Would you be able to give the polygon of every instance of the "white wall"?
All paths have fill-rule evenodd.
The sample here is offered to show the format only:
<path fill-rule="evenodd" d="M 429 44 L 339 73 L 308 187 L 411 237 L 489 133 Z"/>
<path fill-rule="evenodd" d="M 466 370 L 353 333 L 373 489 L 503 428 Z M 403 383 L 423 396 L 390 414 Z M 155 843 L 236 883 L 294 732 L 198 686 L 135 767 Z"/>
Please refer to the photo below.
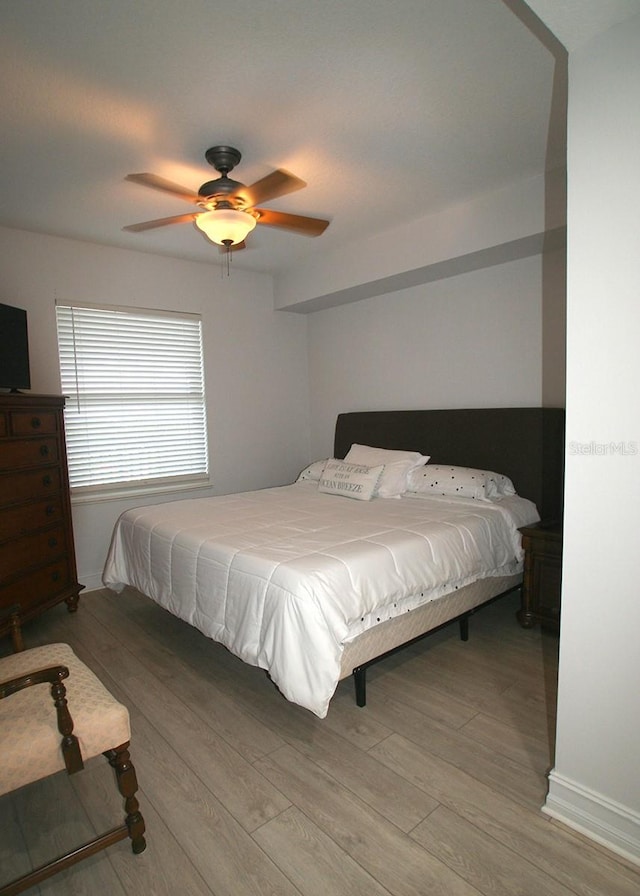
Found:
<path fill-rule="evenodd" d="M 309 457 L 308 373 L 306 335 L 307 321 L 304 316 L 274 310 L 271 277 L 234 270 L 230 278 L 222 277 L 219 267 L 0 228 L 0 301 L 27 309 L 31 352 L 32 393 L 60 393 L 55 322 L 55 300 L 84 301 L 150 308 L 186 310 L 202 314 L 212 488 L 202 493 L 218 494 L 291 482 Z M 113 524 L 122 509 L 151 501 L 139 498 L 74 505 L 74 522 L 79 578 L 88 587 L 98 587 Z"/>
<path fill-rule="evenodd" d="M 428 282 L 434 269 L 442 276 L 481 266 L 540 252 L 543 233 L 565 225 L 565 204 L 549 202 L 549 195 L 557 192 L 552 185 L 564 182 L 563 170 L 508 184 L 493 192 L 473 197 L 466 201 L 362 240 L 357 237 L 332 252 L 315 255 L 304 263 L 276 277 L 276 304 L 280 309 L 319 310 Z M 537 237 L 540 248 L 532 249 Z"/>
<path fill-rule="evenodd" d="M 340 411 L 404 408 L 540 406 L 542 402 L 542 256 L 534 256 L 339 307 L 316 312 L 309 316 L 309 352 L 312 459 L 330 456 L 335 418 Z"/>
<path fill-rule="evenodd" d="M 542 405 L 548 407 L 566 407 L 566 249 L 544 252 L 542 264 L 542 356 L 543 360 L 542 381 Z"/>
<path fill-rule="evenodd" d="M 567 452 L 561 639 L 556 761 L 545 811 L 640 862 L 640 603 L 637 580 L 638 534 L 637 510 L 640 505 L 640 350 L 640 259 L 638 213 L 640 206 L 640 15 L 569 54 L 568 183 L 568 239 Z"/>

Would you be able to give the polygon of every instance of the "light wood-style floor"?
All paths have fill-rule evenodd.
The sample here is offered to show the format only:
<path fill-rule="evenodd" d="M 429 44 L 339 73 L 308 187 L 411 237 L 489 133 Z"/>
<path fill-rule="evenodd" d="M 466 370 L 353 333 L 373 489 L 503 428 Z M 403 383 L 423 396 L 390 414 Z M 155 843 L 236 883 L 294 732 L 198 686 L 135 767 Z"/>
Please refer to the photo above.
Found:
<path fill-rule="evenodd" d="M 472 617 L 470 641 L 460 642 L 455 624 L 369 670 L 368 707 L 356 708 L 350 681 L 341 683 L 325 721 L 283 700 L 262 671 L 247 666 L 134 591 L 117 596 L 101 590 L 82 597 L 77 615 L 58 606 L 24 629 L 27 646 L 54 641 L 67 641 L 132 713 L 132 752 L 141 787 L 140 801 L 147 825 L 148 850 L 136 858 L 125 841 L 30 891 L 51 896 L 144 894 L 148 896 L 384 896 L 639 896 L 640 870 L 540 814 L 553 754 L 557 638 L 538 629 L 524 632 L 514 619 L 518 595 L 504 598 Z M 0 881 L 12 880 L 29 862 L 40 864 L 61 849 L 82 842 L 94 824 L 105 829 L 120 821 L 121 805 L 108 764 L 100 757 L 71 779 L 63 773 L 0 799 Z"/>

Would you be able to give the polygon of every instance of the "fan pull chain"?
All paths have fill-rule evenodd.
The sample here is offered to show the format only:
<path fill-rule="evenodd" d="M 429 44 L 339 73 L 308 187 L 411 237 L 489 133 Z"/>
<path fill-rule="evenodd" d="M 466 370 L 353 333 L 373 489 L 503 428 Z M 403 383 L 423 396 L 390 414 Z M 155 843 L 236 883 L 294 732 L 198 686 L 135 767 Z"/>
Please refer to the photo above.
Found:
<path fill-rule="evenodd" d="M 220 274 L 222 280 L 225 276 L 230 278 L 230 259 L 229 257 L 231 253 L 229 249 L 226 249 L 223 254 L 224 254 L 223 262 L 220 268 Z"/>
<path fill-rule="evenodd" d="M 221 268 L 221 277 L 224 277 L 225 266 L 226 268 L 226 276 L 230 278 L 230 268 L 232 260 L 232 250 L 231 248 L 232 244 L 230 240 L 228 241 L 225 240 L 222 247 L 224 251 L 224 255 L 226 256 L 226 263 Z"/>

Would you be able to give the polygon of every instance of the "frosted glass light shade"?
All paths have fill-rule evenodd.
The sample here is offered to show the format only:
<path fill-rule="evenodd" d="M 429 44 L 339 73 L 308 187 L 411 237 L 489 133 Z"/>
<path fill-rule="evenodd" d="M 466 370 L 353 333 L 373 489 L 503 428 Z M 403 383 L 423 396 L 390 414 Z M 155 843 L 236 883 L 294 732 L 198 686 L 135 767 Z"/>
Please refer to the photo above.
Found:
<path fill-rule="evenodd" d="M 197 227 L 213 242 L 220 245 L 232 245 L 242 242 L 245 238 L 256 226 L 256 219 L 251 215 L 243 211 L 232 209 L 219 209 L 200 214 L 195 220 Z"/>

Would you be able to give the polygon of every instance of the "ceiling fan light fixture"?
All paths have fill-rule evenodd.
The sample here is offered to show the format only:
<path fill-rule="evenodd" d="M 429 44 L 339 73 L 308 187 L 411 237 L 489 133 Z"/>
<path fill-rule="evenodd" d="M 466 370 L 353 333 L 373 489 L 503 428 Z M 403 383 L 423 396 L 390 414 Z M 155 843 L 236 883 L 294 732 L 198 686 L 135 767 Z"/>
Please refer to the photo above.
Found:
<path fill-rule="evenodd" d="M 234 209 L 223 208 L 199 214 L 195 219 L 195 223 L 208 239 L 221 246 L 228 246 L 241 243 L 256 226 L 256 218 L 246 212 Z"/>

